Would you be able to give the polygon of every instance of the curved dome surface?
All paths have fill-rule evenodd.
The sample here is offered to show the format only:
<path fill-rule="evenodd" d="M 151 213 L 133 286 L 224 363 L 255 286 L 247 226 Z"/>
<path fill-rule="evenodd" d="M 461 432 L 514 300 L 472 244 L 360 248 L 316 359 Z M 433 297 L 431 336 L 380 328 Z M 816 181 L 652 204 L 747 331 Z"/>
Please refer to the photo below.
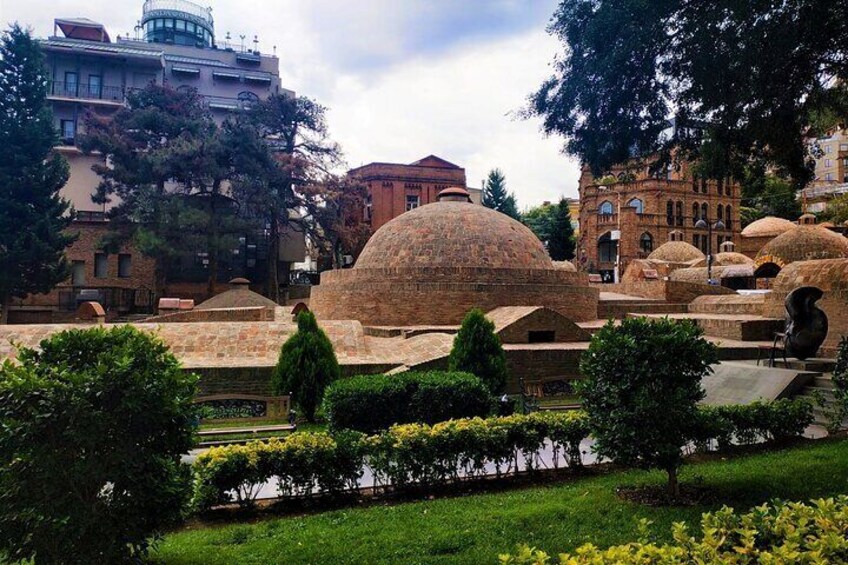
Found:
<path fill-rule="evenodd" d="M 661 245 L 646 258 L 651 261 L 677 262 L 682 263 L 704 259 L 705 255 L 700 250 L 688 243 L 681 241 L 670 241 Z"/>
<path fill-rule="evenodd" d="M 767 263 L 774 263 L 781 267 L 797 261 L 820 259 L 835 259 L 848 257 L 848 238 L 822 227 L 811 225 L 796 226 L 791 230 L 779 235 L 764 246 L 756 256 L 755 263 L 757 267 Z"/>
<path fill-rule="evenodd" d="M 744 228 L 741 233 L 741 237 L 775 237 L 789 230 L 793 229 L 798 226 L 791 221 L 781 218 L 771 216 L 767 216 L 753 222 Z"/>
<path fill-rule="evenodd" d="M 570 272 L 576 272 L 577 270 L 575 266 L 572 262 L 567 260 L 561 261 L 552 261 L 554 268 L 559 269 Z"/>
<path fill-rule="evenodd" d="M 554 269 L 552 263 L 542 243 L 530 229 L 506 215 L 483 206 L 464 202 L 443 201 L 425 205 L 400 215 L 387 223 L 375 232 L 361 253 L 354 269 L 426 267 L 449 267 L 507 269 Z"/>

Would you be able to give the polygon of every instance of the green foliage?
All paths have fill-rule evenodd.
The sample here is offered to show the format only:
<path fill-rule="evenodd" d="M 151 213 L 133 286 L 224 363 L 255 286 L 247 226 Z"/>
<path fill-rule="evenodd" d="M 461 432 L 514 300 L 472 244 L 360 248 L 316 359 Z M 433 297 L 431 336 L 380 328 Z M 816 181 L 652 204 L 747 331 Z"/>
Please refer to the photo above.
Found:
<path fill-rule="evenodd" d="M 455 418 L 485 416 L 492 411 L 494 400 L 485 384 L 477 377 L 469 373 L 434 372 L 423 373 L 409 372 L 392 375 L 364 375 L 338 380 L 328 387 L 324 400 L 324 412 L 332 430 L 349 429 L 367 433 L 376 433 L 395 424 L 417 422 L 431 424 Z"/>
<path fill-rule="evenodd" d="M 690 438 L 699 450 L 706 451 L 714 444 L 720 449 L 726 449 L 734 445 L 750 445 L 761 442 L 770 442 L 783 443 L 790 439 L 802 437 L 805 430 L 813 421 L 813 407 L 806 399 L 784 399 L 768 402 L 758 401 L 743 405 L 705 406 L 699 407 L 698 418 L 690 432 Z"/>
<path fill-rule="evenodd" d="M 321 403 L 326 387 L 341 376 L 340 369 L 331 342 L 325 333 L 318 326 L 314 314 L 308 311 L 302 311 L 297 318 L 298 329 L 282 346 L 277 364 L 272 376 L 272 386 L 277 394 L 292 394 L 292 400 L 301 410 L 309 422 L 314 423 L 316 410 Z"/>
<path fill-rule="evenodd" d="M 566 137 L 566 152 L 579 157 L 597 177 L 631 158 L 660 151 L 668 158 L 676 147 L 678 157 L 707 160 L 712 178 L 722 178 L 755 159 L 772 164 L 798 188 L 811 178 L 804 138 L 811 131 L 820 133 L 846 120 L 848 113 L 848 88 L 841 50 L 848 41 L 844 10 L 818 0 L 770 1 L 754 3 L 621 0 L 562 0 L 548 28 L 563 44 L 563 54 L 552 63 L 554 73 L 531 97 L 529 113 L 543 117 L 543 130 Z M 668 117 L 675 117 L 674 135 L 661 135 L 669 128 Z M 708 123 L 705 145 L 701 128 Z"/>
<path fill-rule="evenodd" d="M 742 223 L 745 225 L 766 216 L 773 216 L 795 221 L 802 215 L 801 203 L 797 196 L 797 192 L 790 181 L 768 174 L 760 175 L 755 173 L 749 168 L 742 181 L 743 207 L 740 211 L 742 215 Z"/>
<path fill-rule="evenodd" d="M 484 185 L 482 195 L 482 205 L 498 211 L 507 215 L 516 220 L 520 220 L 520 215 L 518 211 L 515 194 L 507 191 L 505 177 L 500 169 L 497 168 L 490 171 L 487 179 Z"/>
<path fill-rule="evenodd" d="M 575 255 L 576 241 L 567 200 L 563 198 L 555 205 L 547 204 L 530 209 L 522 215 L 521 221 L 530 228 L 545 245 L 552 259 L 558 261 L 573 259 Z M 617 182 L 613 176 L 613 182 Z"/>
<path fill-rule="evenodd" d="M 45 293 L 67 278 L 69 270 L 63 251 L 76 237 L 62 231 L 70 225 L 69 202 L 58 195 L 68 178 L 68 166 L 64 158 L 52 150 L 58 141 L 52 113 L 46 98 L 48 73 L 40 47 L 29 33 L 15 24 L 2 34 L 0 41 L 0 145 L 3 149 L 0 153 L 0 306 L 0 323 L 4 323 L 11 299 L 33 293 Z"/>
<path fill-rule="evenodd" d="M 848 538 L 844 534 L 848 527 L 848 496 L 842 495 L 835 498 L 815 500 L 808 504 L 775 502 L 757 507 L 745 514 L 739 514 L 727 506 L 715 512 L 704 514 L 701 520 L 701 537 L 690 535 L 685 523 L 676 523 L 672 530 L 674 543 L 660 545 L 642 541 L 602 549 L 590 543 L 581 546 L 573 553 L 560 554 L 556 562 L 565 565 L 624 565 L 651 564 L 682 565 L 696 563 L 756 564 L 761 563 L 842 563 L 848 553 Z M 545 552 L 526 546 L 520 546 L 516 553 L 500 555 L 500 563 L 514 565 L 541 565 L 554 563 Z"/>
<path fill-rule="evenodd" d="M 151 538 L 178 520 L 190 492 L 188 469 L 179 459 L 193 446 L 195 376 L 184 373 L 164 342 L 129 326 L 63 331 L 40 343 L 40 351 L 21 349 L 18 364 L 7 361 L 0 369 L 0 554 L 5 553 L 14 561 L 34 558 L 37 563 L 121 563 L 145 555 Z"/>
<path fill-rule="evenodd" d="M 848 194 L 844 194 L 835 197 L 829 201 L 828 201 L 826 209 L 819 215 L 818 219 L 821 221 L 830 221 L 837 225 L 842 225 L 848 222 Z"/>
<path fill-rule="evenodd" d="M 475 308 L 468 312 L 454 340 L 452 349 L 449 356 L 449 371 L 468 372 L 480 378 L 486 385 L 492 393 L 498 395 L 504 393 L 508 374 L 506 366 L 506 358 L 499 338 L 495 333 L 494 323 L 486 318 L 482 311 Z"/>
<path fill-rule="evenodd" d="M 488 465 L 494 465 L 498 472 L 518 468 L 519 456 L 523 459 L 532 473 L 536 467 L 534 461 L 543 448 L 545 438 L 550 438 L 554 451 L 554 465 L 581 466 L 580 442 L 589 435 L 586 417 L 580 412 L 555 413 L 545 412 L 484 419 L 478 418 L 451 420 L 432 425 L 412 423 L 393 426 L 377 435 L 367 437 L 355 432 L 346 432 L 332 436 L 322 433 L 295 433 L 283 439 L 210 449 L 199 456 L 194 465 L 195 479 L 194 506 L 202 510 L 234 500 L 229 493 L 235 493 L 235 501 L 243 505 L 252 504 L 261 486 L 271 479 L 278 480 L 280 497 L 307 496 L 316 485 L 320 494 L 331 495 L 357 487 L 364 466 L 368 465 L 381 485 L 399 490 L 406 488 L 437 487 L 461 480 L 460 472 L 468 478 L 481 478 Z"/>
<path fill-rule="evenodd" d="M 842 335 L 837 351 L 836 364 L 833 371 L 832 380 L 834 386 L 833 393 L 834 401 L 831 410 L 827 415 L 827 428 L 829 433 L 835 433 L 843 428 L 845 420 L 848 419 L 848 337 Z"/>
<path fill-rule="evenodd" d="M 700 381 L 711 372 L 710 365 L 717 362 L 716 346 L 702 338 L 703 331 L 691 322 L 680 322 L 667 319 L 652 321 L 645 318 L 624 319 L 618 327 L 611 321 L 593 336 L 590 346 L 581 359 L 580 371 L 587 379 L 577 384 L 584 408 L 588 414 L 597 453 L 618 463 L 665 470 L 669 474 L 669 494 L 677 495 L 677 472 L 683 461 L 681 451 L 699 418 L 696 403 L 705 396 Z"/>

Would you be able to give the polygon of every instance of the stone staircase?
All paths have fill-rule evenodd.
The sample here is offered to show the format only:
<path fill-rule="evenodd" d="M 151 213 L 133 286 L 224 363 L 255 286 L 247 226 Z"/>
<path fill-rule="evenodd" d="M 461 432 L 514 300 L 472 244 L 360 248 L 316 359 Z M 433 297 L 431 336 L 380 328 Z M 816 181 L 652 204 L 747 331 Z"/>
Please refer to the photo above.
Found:
<path fill-rule="evenodd" d="M 809 399 L 813 406 L 815 424 L 823 426 L 827 424 L 827 414 L 833 411 L 835 399 L 833 391 L 835 387 L 832 378 L 832 373 L 835 364 L 833 360 L 823 359 L 812 359 L 807 361 L 789 360 L 790 367 L 801 367 L 822 372 L 806 385 L 796 397 Z M 842 423 L 842 428 L 848 428 L 848 417 Z"/>
<path fill-rule="evenodd" d="M 622 319 L 630 315 L 667 314 L 679 314 L 688 312 L 688 305 L 685 303 L 669 303 L 662 301 L 652 301 L 642 300 L 636 301 L 616 300 L 614 301 L 601 301 L 598 305 L 598 318 L 606 320 L 611 318 L 616 319 Z"/>
<path fill-rule="evenodd" d="M 738 341 L 755 341 L 768 342 L 773 341 L 774 333 L 784 330 L 784 321 L 780 319 L 765 318 L 757 315 L 741 314 L 693 313 L 685 314 L 628 314 L 627 317 L 642 315 L 658 318 L 667 316 L 671 319 L 682 320 L 690 320 L 703 329 L 707 336 L 722 338 Z"/>

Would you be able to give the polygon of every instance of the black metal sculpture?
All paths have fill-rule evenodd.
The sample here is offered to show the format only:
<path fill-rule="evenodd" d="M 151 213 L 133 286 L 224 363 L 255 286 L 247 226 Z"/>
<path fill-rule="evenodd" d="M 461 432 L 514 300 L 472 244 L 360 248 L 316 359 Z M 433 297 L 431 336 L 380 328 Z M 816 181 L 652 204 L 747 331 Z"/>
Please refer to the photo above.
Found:
<path fill-rule="evenodd" d="M 823 290 L 810 286 L 803 286 L 794 290 L 787 295 L 785 302 L 786 315 L 785 336 L 785 343 L 786 353 L 790 356 L 803 360 L 814 356 L 825 339 L 828 332 L 828 320 L 826 314 L 814 304 L 823 296 Z"/>

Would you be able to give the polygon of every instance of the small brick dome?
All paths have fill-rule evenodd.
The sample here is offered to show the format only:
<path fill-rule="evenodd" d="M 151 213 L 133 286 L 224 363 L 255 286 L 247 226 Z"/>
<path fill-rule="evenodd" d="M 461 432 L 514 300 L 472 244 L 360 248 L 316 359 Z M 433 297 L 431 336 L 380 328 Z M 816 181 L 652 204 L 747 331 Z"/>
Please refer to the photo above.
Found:
<path fill-rule="evenodd" d="M 768 263 L 776 264 L 781 268 L 793 262 L 820 259 L 835 259 L 848 257 L 848 239 L 841 235 L 822 227 L 813 225 L 801 225 L 780 235 L 769 242 L 759 251 L 755 259 L 755 266 L 759 267 Z"/>
<path fill-rule="evenodd" d="M 552 263 L 542 243 L 530 229 L 506 215 L 483 206 L 470 203 L 445 200 L 425 205 L 400 215 L 387 223 L 375 232 L 361 253 L 354 269 L 378 268 L 439 267 L 491 268 L 496 269 L 554 269 Z"/>
<path fill-rule="evenodd" d="M 570 272 L 576 272 L 577 270 L 575 266 L 572 262 L 567 260 L 561 261 L 552 261 L 554 268 L 559 269 Z"/>
<path fill-rule="evenodd" d="M 736 252 L 721 252 L 714 255 L 713 262 L 713 266 L 749 265 L 753 265 L 754 260 L 744 254 Z M 694 267 L 702 267 L 706 266 L 706 257 L 704 260 L 697 263 Z"/>
<path fill-rule="evenodd" d="M 741 233 L 741 237 L 775 237 L 783 233 L 796 227 L 796 224 L 788 220 L 781 218 L 768 216 L 753 222 L 744 228 Z"/>
<path fill-rule="evenodd" d="M 688 243 L 681 241 L 670 241 L 661 245 L 650 254 L 647 259 L 651 261 L 658 261 L 684 263 L 701 260 L 706 257 L 699 249 Z"/>

